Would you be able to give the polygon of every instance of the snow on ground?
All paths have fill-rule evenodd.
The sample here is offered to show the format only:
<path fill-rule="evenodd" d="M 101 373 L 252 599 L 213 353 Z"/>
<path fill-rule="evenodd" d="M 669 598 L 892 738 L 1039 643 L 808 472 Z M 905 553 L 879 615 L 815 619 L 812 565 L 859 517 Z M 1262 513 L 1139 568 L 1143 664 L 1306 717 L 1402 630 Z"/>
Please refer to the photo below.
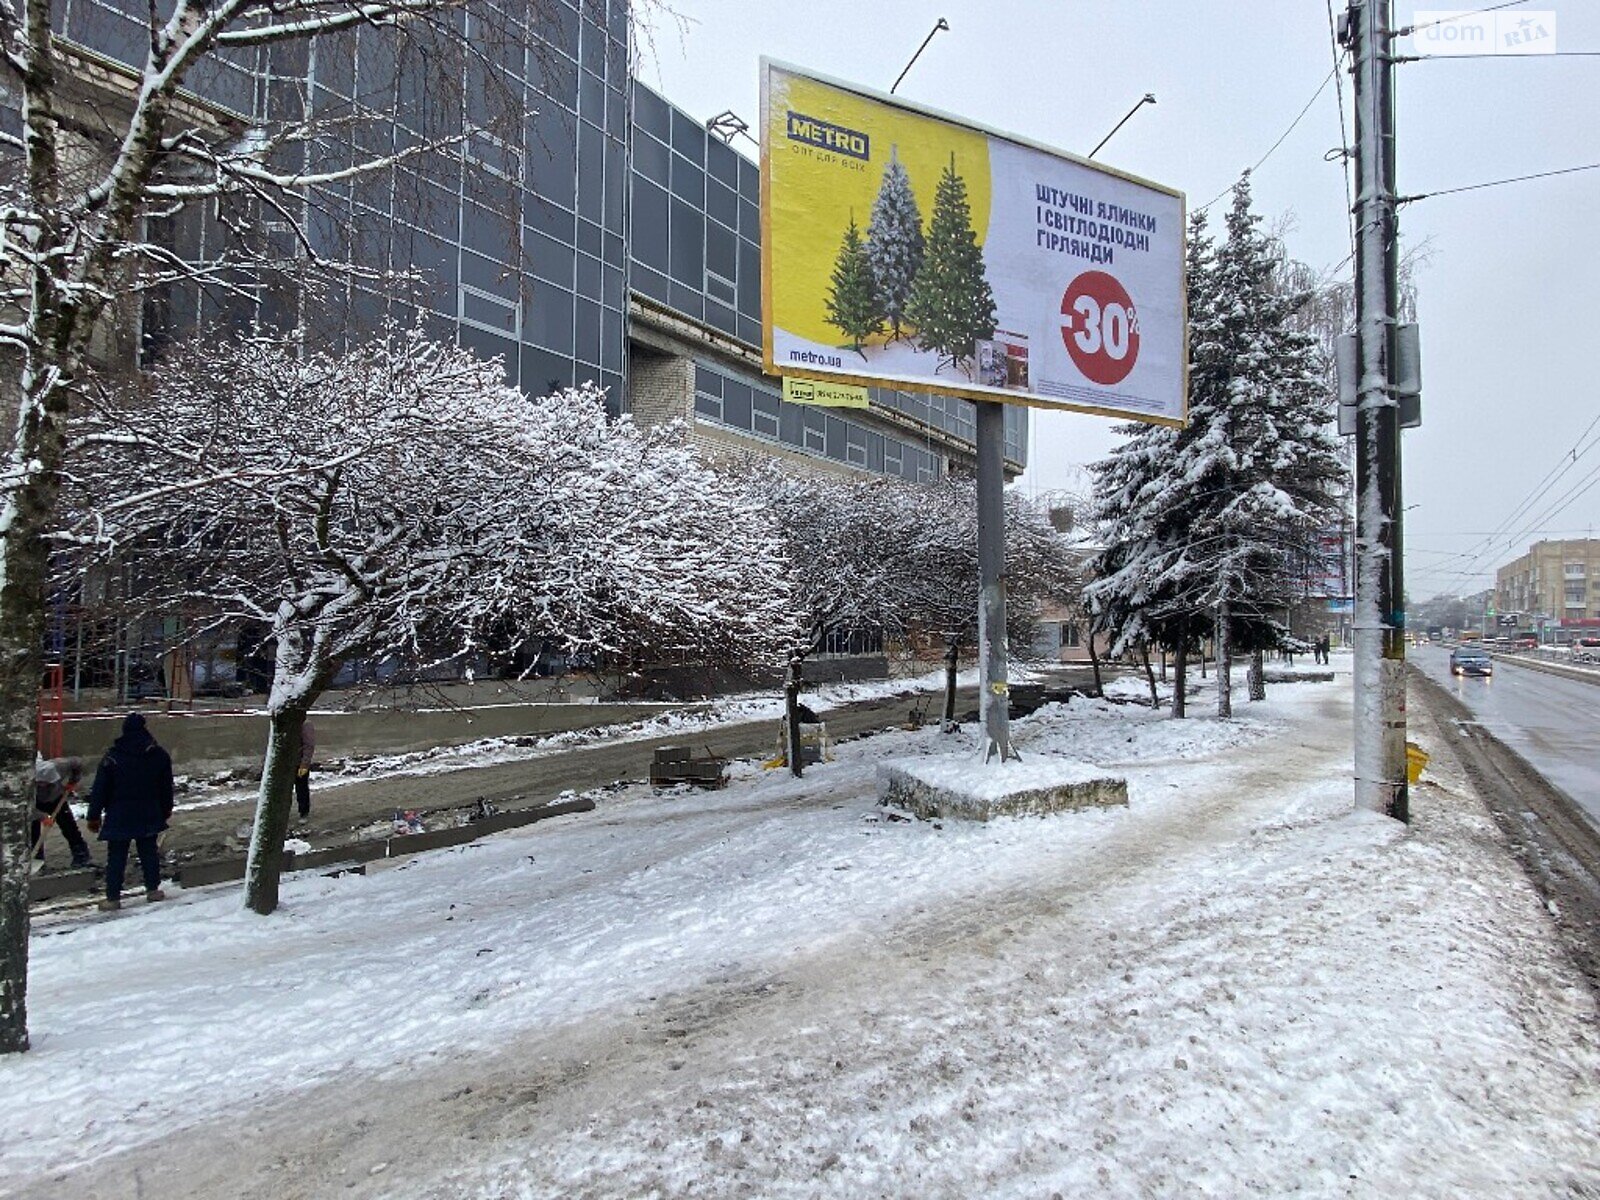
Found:
<path fill-rule="evenodd" d="M 744 693 L 712 700 L 693 712 L 665 706 L 659 715 L 621 724 L 595 726 L 540 735 L 499 736 L 402 754 L 365 756 L 331 760 L 318 771 L 317 786 L 319 790 L 385 778 L 426 776 L 538 758 L 585 746 L 646 740 L 672 735 L 698 735 L 728 724 L 781 719 L 784 710 L 782 694 Z M 943 669 L 917 676 L 816 685 L 802 697 L 815 712 L 823 713 L 858 702 L 885 699 L 908 692 L 927 692 L 944 687 L 945 673 Z M 258 791 L 255 783 L 238 781 L 230 771 L 216 780 L 182 779 L 178 809 L 193 810 L 252 800 Z M 958 687 L 975 687 L 979 675 L 975 668 L 958 674 Z M 1030 678 L 1025 668 L 1018 678 Z"/>
<path fill-rule="evenodd" d="M 1350 809 L 1348 676 L 1336 683 L 1281 685 L 1237 720 L 1173 722 L 1134 706 L 1075 700 L 1015 726 L 1020 749 L 1115 767 L 1130 779 L 1130 807 L 976 825 L 893 821 L 874 807 L 873 766 L 882 757 L 946 752 L 952 740 L 930 729 L 851 742 L 800 781 L 740 764 L 726 792 L 607 795 L 596 813 L 537 825 L 371 875 L 289 880 L 279 918 L 250 917 L 228 889 L 35 940 L 31 1002 L 35 1051 L 0 1063 L 5 1175 L 34 1195 L 121 1195 L 114 1181 L 173 1173 L 164 1194 L 480 1197 L 739 1196 L 1600 1195 L 1600 1060 L 1594 999 L 1562 955 L 1536 896 L 1437 746 L 1444 785 L 1418 789 L 1411 829 Z M 80 1175 L 58 1173 L 122 1152 L 130 1157 Z"/>

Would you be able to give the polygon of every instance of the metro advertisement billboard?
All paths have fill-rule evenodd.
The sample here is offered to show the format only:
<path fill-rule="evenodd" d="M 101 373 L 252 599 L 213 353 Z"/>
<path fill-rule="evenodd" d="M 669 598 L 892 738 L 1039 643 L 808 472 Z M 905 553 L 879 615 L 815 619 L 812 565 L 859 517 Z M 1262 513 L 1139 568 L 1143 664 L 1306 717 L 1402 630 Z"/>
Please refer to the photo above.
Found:
<path fill-rule="evenodd" d="M 763 350 L 768 372 L 830 381 L 895 386 L 1175 425 L 1185 420 L 1187 366 L 1184 279 L 1185 198 L 1181 192 L 861 88 L 763 59 L 762 108 Z"/>

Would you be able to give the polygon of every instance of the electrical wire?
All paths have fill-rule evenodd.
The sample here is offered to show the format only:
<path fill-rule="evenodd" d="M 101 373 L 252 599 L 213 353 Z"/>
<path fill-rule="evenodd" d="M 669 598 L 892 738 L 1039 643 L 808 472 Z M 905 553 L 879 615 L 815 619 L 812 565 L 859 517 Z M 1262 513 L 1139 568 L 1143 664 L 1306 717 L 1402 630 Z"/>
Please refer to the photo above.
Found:
<path fill-rule="evenodd" d="M 1458 13 L 1419 25 L 1403 27 L 1392 32 L 1391 36 L 1397 38 L 1411 35 L 1423 29 L 1432 28 L 1443 24 L 1518 6 L 1528 1 L 1526 0 L 1505 0 L 1505 2 L 1468 12 Z"/>
<path fill-rule="evenodd" d="M 1501 186 L 1509 184 L 1577 173 L 1600 169 L 1600 162 L 1596 162 L 1572 167 L 1507 178 L 1427 192 L 1397 198 L 1396 205 L 1404 205 L 1425 199 Z"/>
<path fill-rule="evenodd" d="M 1285 131 L 1278 138 L 1261 158 L 1249 169 L 1249 173 L 1253 173 L 1263 165 L 1290 135 L 1338 73 L 1337 65 L 1321 82 L 1316 90 Z M 1233 190 L 1234 184 L 1230 185 L 1196 211 L 1204 212 Z"/>
<path fill-rule="evenodd" d="M 1355 257 L 1356 233 L 1352 185 L 1350 175 L 1350 141 L 1347 127 L 1340 69 L 1342 58 L 1337 38 L 1336 23 L 1331 0 L 1327 0 L 1327 14 L 1340 129 L 1340 144 L 1338 152 L 1345 191 L 1347 220 L 1352 248 L 1351 259 Z"/>
<path fill-rule="evenodd" d="M 1600 436 L 1590 438 L 1600 423 L 1600 414 L 1596 415 L 1569 450 L 1565 452 L 1508 516 L 1493 530 L 1483 536 L 1482 540 L 1457 553 L 1456 557 L 1464 561 L 1462 569 L 1465 574 L 1482 574 L 1482 562 L 1504 541 L 1508 552 L 1518 540 L 1537 532 L 1551 532 L 1545 524 L 1554 514 L 1548 509 L 1515 534 L 1508 533 L 1521 518 L 1541 503 L 1579 461 L 1600 444 Z M 1585 476 L 1574 486 L 1581 486 L 1592 477 Z M 1561 499 L 1572 495 L 1570 490 Z M 1564 505 L 1555 512 L 1564 511 Z"/>
<path fill-rule="evenodd" d="M 1499 59 L 1504 60 L 1525 61 L 1538 59 L 1565 58 L 1578 57 L 1583 58 L 1600 57 L 1600 50 L 1577 50 L 1575 51 L 1548 51 L 1524 54 L 1491 52 L 1487 53 L 1437 54 L 1396 56 L 1391 60 L 1397 64 L 1436 61 Z"/>

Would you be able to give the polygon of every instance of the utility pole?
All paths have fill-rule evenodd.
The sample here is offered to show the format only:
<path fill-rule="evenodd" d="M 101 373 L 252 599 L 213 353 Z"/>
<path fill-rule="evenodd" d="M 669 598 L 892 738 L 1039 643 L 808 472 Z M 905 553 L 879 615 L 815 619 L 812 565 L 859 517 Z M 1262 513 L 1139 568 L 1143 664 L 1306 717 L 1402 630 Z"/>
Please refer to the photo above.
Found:
<path fill-rule="evenodd" d="M 1355 778 L 1357 806 L 1409 822 L 1405 751 L 1406 725 L 1400 438 L 1395 379 L 1397 311 L 1397 239 L 1390 0 L 1352 0 L 1345 16 L 1345 43 L 1352 52 L 1354 81 L 1357 244 L 1355 258 L 1356 331 L 1359 369 L 1356 436 Z"/>
<path fill-rule="evenodd" d="M 1005 544 L 1003 455 L 1004 449 L 1004 405 L 997 401 L 975 400 L 977 477 L 978 557 L 980 589 L 979 629 L 980 709 L 985 762 L 997 756 L 1002 762 L 1017 757 L 1009 742 L 1009 697 L 1007 655 L 1006 589 L 1004 575 Z"/>

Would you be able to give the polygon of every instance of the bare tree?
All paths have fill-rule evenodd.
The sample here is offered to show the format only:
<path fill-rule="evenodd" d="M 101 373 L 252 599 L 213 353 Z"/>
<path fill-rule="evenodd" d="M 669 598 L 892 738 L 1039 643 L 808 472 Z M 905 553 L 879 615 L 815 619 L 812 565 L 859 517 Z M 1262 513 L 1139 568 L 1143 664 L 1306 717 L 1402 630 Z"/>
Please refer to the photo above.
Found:
<path fill-rule="evenodd" d="M 350 658 L 388 658 L 421 665 L 493 648 L 507 655 L 546 637 L 588 653 L 689 654 L 770 666 L 783 642 L 788 589 L 777 540 L 737 489 L 699 465 L 691 451 L 606 416 L 603 395 L 590 387 L 532 401 L 501 382 L 502 367 L 407 331 L 343 353 L 292 354 L 275 340 L 223 344 L 173 357 L 140 400 L 99 403 L 79 422 L 69 458 L 74 525 L 62 540 L 88 554 L 133 560 L 146 580 L 143 604 L 216 622 L 254 621 L 269 629 L 275 664 L 267 706 L 270 728 L 247 870 L 245 901 L 258 914 L 273 911 L 302 727 L 312 705 Z"/>
<path fill-rule="evenodd" d="M 7 439 L 0 492 L 0 1052 L 26 1050 L 27 873 L 26 833 L 47 567 L 44 537 L 54 522 L 69 413 L 91 360 L 126 356 L 141 295 L 151 289 L 192 286 L 250 313 L 270 297 L 264 269 L 283 259 L 303 264 L 316 258 L 310 230 L 319 188 L 340 189 L 446 152 L 471 137 L 500 97 L 503 114 L 520 114 L 522 89 L 503 86 L 492 64 L 510 40 L 533 53 L 536 4 L 520 8 L 515 22 L 477 0 L 178 0 L 166 5 L 118 5 L 142 32 L 121 47 L 122 61 L 84 54 L 62 33 L 64 14 L 55 0 L 0 0 L 0 106 L 16 116 L 0 130 L 0 433 Z M 358 38 L 371 45 L 354 102 L 341 111 L 313 112 L 306 69 L 313 42 L 346 51 Z M 443 97 L 440 122 L 417 138 L 381 136 L 396 107 L 416 95 Z M 190 218 L 216 227 L 215 248 L 198 259 L 179 250 L 161 231 Z M 267 86 L 234 102 L 220 82 L 238 66 Z M 364 269 L 375 280 L 385 276 L 382 262 Z"/>

